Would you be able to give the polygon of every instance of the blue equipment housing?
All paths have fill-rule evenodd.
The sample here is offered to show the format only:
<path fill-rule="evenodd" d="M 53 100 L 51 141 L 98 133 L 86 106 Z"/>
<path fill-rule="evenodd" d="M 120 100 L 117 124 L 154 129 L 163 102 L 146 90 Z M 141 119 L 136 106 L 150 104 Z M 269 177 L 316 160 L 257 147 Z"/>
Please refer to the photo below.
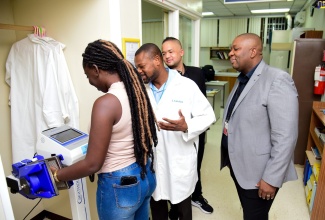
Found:
<path fill-rule="evenodd" d="M 40 155 L 36 155 L 32 160 L 26 159 L 12 165 L 12 174 L 17 180 L 10 179 L 9 180 L 7 176 L 7 185 L 11 188 L 11 192 L 15 193 L 19 192 L 20 194 L 29 199 L 42 198 L 51 198 L 59 194 L 59 189 L 65 189 L 69 188 L 73 185 L 72 181 L 65 182 L 61 182 L 57 183 L 54 179 L 51 171 L 50 166 L 56 167 L 58 169 L 62 168 L 62 164 L 63 156 L 59 155 L 46 159 Z"/>

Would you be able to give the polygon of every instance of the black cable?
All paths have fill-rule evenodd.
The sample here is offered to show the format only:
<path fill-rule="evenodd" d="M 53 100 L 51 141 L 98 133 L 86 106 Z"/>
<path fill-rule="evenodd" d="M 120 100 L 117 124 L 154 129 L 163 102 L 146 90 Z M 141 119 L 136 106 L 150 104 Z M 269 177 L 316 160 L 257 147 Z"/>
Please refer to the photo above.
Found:
<path fill-rule="evenodd" d="M 23 220 L 25 220 L 28 216 L 36 207 L 40 202 L 42 199 L 42 197 L 37 203 L 31 210 L 24 218 Z"/>
<path fill-rule="evenodd" d="M 90 182 L 94 182 L 94 178 L 95 178 L 94 174 L 90 174 L 92 175 L 89 175 Z"/>

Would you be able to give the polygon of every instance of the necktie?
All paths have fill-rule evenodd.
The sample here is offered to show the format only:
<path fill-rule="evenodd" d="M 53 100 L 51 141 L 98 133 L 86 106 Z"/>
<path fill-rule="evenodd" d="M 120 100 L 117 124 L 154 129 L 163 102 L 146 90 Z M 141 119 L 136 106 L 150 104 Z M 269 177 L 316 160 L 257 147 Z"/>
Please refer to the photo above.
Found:
<path fill-rule="evenodd" d="M 229 105 L 226 118 L 226 122 L 228 122 L 232 113 L 234 107 L 240 95 L 244 88 L 247 83 L 248 79 L 247 77 L 246 77 L 241 80 L 243 81 L 240 81 L 238 86 L 232 99 Z"/>
<path fill-rule="evenodd" d="M 227 111 L 226 120 L 224 121 L 228 122 L 232 113 L 234 107 L 240 95 L 247 83 L 249 79 L 249 78 L 245 76 L 241 78 L 239 78 L 239 80 L 240 82 L 230 103 Z M 222 136 L 222 140 L 221 144 L 223 155 L 224 160 L 223 163 L 225 165 L 230 165 L 230 162 L 228 152 L 228 136 L 224 134 Z"/>

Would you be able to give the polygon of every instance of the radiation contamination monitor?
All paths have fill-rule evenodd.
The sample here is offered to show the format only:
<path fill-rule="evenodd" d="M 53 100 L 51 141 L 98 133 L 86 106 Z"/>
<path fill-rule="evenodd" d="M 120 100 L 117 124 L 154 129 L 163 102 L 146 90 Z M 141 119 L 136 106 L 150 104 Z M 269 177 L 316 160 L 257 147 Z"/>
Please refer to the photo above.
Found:
<path fill-rule="evenodd" d="M 64 159 L 63 158 L 62 164 L 68 166 L 73 164 L 85 158 L 87 152 L 89 135 L 77 129 L 71 127 L 67 125 L 64 125 L 59 127 L 49 129 L 42 131 L 38 138 L 36 148 L 38 154 L 43 156 L 44 158 L 51 157 L 54 155 L 62 155 Z M 89 205 L 87 189 L 86 182 L 86 178 L 81 178 L 83 179 L 74 180 L 72 185 L 69 189 L 69 194 L 72 214 L 73 220 L 87 220 L 91 219 Z"/>

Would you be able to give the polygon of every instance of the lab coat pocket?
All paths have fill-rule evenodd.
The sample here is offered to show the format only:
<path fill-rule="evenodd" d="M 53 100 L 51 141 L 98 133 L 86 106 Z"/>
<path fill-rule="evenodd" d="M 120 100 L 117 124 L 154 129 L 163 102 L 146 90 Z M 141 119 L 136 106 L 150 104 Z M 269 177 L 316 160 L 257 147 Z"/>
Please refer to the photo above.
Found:
<path fill-rule="evenodd" d="M 197 165 L 196 155 L 192 154 L 193 155 L 175 157 L 172 162 L 172 167 L 171 171 L 172 175 L 176 177 L 181 178 L 192 176 L 194 171 L 196 172 L 196 163 Z"/>

